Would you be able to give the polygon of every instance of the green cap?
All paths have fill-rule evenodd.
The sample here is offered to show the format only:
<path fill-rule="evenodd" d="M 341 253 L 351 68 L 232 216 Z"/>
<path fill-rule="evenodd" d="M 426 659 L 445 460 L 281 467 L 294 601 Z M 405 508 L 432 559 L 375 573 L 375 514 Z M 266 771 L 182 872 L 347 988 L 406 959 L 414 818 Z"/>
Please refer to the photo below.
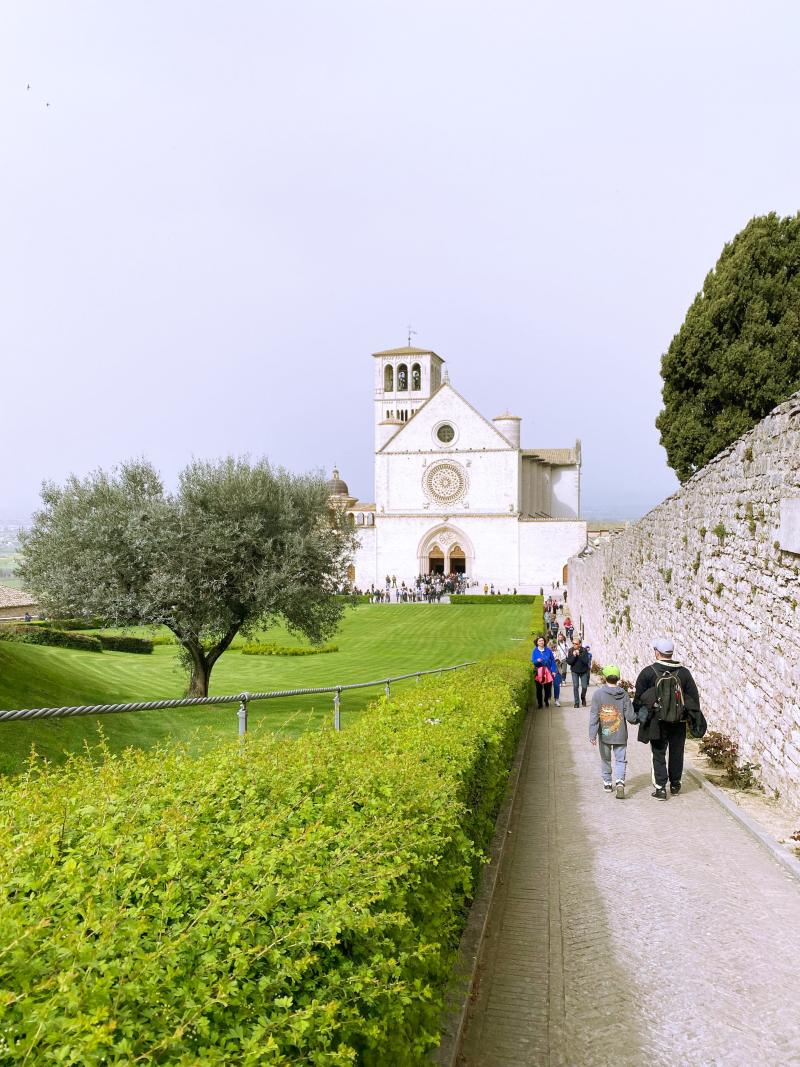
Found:
<path fill-rule="evenodd" d="M 611 664 L 604 667 L 602 671 L 603 675 L 607 678 L 610 677 L 614 677 L 619 678 L 621 674 L 619 667 L 615 665 Z"/>

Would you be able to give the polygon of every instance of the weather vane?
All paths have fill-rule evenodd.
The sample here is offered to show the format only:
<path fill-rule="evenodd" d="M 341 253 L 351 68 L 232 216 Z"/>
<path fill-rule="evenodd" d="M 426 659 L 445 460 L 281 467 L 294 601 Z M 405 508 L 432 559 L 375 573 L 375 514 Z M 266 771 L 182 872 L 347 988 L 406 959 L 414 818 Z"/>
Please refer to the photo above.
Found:
<path fill-rule="evenodd" d="M 411 337 L 412 335 L 416 336 L 416 331 L 413 331 L 409 325 L 408 330 L 408 347 L 411 347 Z"/>

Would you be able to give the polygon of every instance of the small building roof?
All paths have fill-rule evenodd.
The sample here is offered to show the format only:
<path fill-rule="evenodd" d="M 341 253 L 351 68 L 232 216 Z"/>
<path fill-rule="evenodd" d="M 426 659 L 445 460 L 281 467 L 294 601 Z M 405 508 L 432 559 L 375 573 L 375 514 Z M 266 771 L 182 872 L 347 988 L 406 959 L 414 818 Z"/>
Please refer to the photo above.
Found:
<path fill-rule="evenodd" d="M 577 461 L 576 449 L 562 448 L 557 449 L 526 449 L 522 450 L 523 456 L 531 456 L 539 459 L 543 462 L 558 466 L 563 465 L 565 466 L 575 464 Z"/>
<path fill-rule="evenodd" d="M 20 607 L 26 607 L 35 606 L 35 601 L 32 595 L 26 591 L 0 585 L 0 608 Z"/>
<path fill-rule="evenodd" d="M 501 415 L 494 417 L 493 421 L 511 420 L 516 421 L 522 421 L 520 417 L 514 415 L 507 411 L 507 412 Z"/>
<path fill-rule="evenodd" d="M 349 496 L 349 491 L 348 487 L 344 481 L 340 479 L 338 470 L 333 470 L 333 476 L 326 484 L 330 495 L 338 495 Z"/>

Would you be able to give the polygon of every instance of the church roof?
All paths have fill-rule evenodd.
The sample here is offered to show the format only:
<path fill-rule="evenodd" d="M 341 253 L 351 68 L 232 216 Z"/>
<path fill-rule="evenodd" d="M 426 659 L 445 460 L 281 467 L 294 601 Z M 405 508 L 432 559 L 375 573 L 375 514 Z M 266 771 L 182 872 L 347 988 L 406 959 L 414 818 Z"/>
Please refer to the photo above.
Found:
<path fill-rule="evenodd" d="M 431 350 L 424 350 L 413 347 L 405 346 L 397 348 L 373 353 L 373 356 L 380 357 L 394 355 L 402 355 L 410 357 L 416 355 L 438 355 Z"/>
<path fill-rule="evenodd" d="M 500 432 L 494 424 L 490 422 L 471 404 L 459 393 L 455 390 L 449 380 L 447 373 L 443 382 L 420 406 L 414 413 L 415 419 L 424 409 L 443 389 L 448 388 L 476 415 L 503 441 L 506 447 L 511 447 L 508 441 Z M 377 451 L 382 451 L 408 427 L 412 424 L 413 420 L 400 423 L 400 429 Z M 387 422 L 392 420 L 383 420 Z"/>
<path fill-rule="evenodd" d="M 532 456 L 552 465 L 571 465 L 577 463 L 576 448 L 559 448 L 557 449 L 526 449 L 522 450 L 524 456 Z"/>
<path fill-rule="evenodd" d="M 349 496 L 349 491 L 348 487 L 344 481 L 340 479 L 338 470 L 334 470 L 332 479 L 329 480 L 326 484 L 330 495 L 338 495 Z"/>

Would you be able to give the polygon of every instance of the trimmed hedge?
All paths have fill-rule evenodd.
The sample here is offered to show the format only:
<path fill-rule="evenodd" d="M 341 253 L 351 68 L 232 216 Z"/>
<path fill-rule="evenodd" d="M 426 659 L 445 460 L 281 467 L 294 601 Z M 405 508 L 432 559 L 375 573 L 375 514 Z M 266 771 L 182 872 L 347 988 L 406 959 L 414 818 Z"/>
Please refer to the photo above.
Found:
<path fill-rule="evenodd" d="M 235 742 L 218 742 L 192 760 L 181 747 L 123 754 L 98 764 L 88 757 L 71 760 L 65 769 L 41 764 L 0 789 L 0 978 L 5 1058 L 28 1065 L 181 1064 L 203 1067 L 314 1064 L 318 1067 L 410 1067 L 422 1064 L 438 1038 L 438 1023 L 468 906 L 504 793 L 531 689 L 530 642 L 522 648 L 498 655 L 455 675 L 426 679 L 389 702 L 383 698 L 341 735 L 327 728 L 292 742 L 273 736 L 249 736 L 243 753 Z"/>
<path fill-rule="evenodd" d="M 96 636 L 105 650 L 122 652 L 144 654 L 150 654 L 153 650 L 153 640 L 126 635 L 106 635 L 101 633 Z"/>
<path fill-rule="evenodd" d="M 502 594 L 493 596 L 488 594 L 482 595 L 462 594 L 464 595 L 452 595 L 450 601 L 451 604 L 465 604 L 469 605 L 480 604 L 484 604 L 495 605 L 499 603 L 533 604 L 538 600 L 543 600 L 543 597 L 532 595 L 508 595 Z"/>
<path fill-rule="evenodd" d="M 104 624 L 103 619 L 96 617 L 91 619 L 83 618 L 61 619 L 52 620 L 48 624 L 52 629 L 59 630 L 78 631 L 96 629 L 102 628 Z"/>
<path fill-rule="evenodd" d="M 303 656 L 336 652 L 339 650 L 338 645 L 331 645 L 322 647 L 292 646 L 280 646 L 276 644 L 255 644 L 242 646 L 242 654 L 247 655 Z"/>
<path fill-rule="evenodd" d="M 7 640 L 33 644 L 103 653 L 103 646 L 101 642 L 96 636 L 59 630 L 45 629 L 26 624 L 0 628 L 0 640 Z"/>

